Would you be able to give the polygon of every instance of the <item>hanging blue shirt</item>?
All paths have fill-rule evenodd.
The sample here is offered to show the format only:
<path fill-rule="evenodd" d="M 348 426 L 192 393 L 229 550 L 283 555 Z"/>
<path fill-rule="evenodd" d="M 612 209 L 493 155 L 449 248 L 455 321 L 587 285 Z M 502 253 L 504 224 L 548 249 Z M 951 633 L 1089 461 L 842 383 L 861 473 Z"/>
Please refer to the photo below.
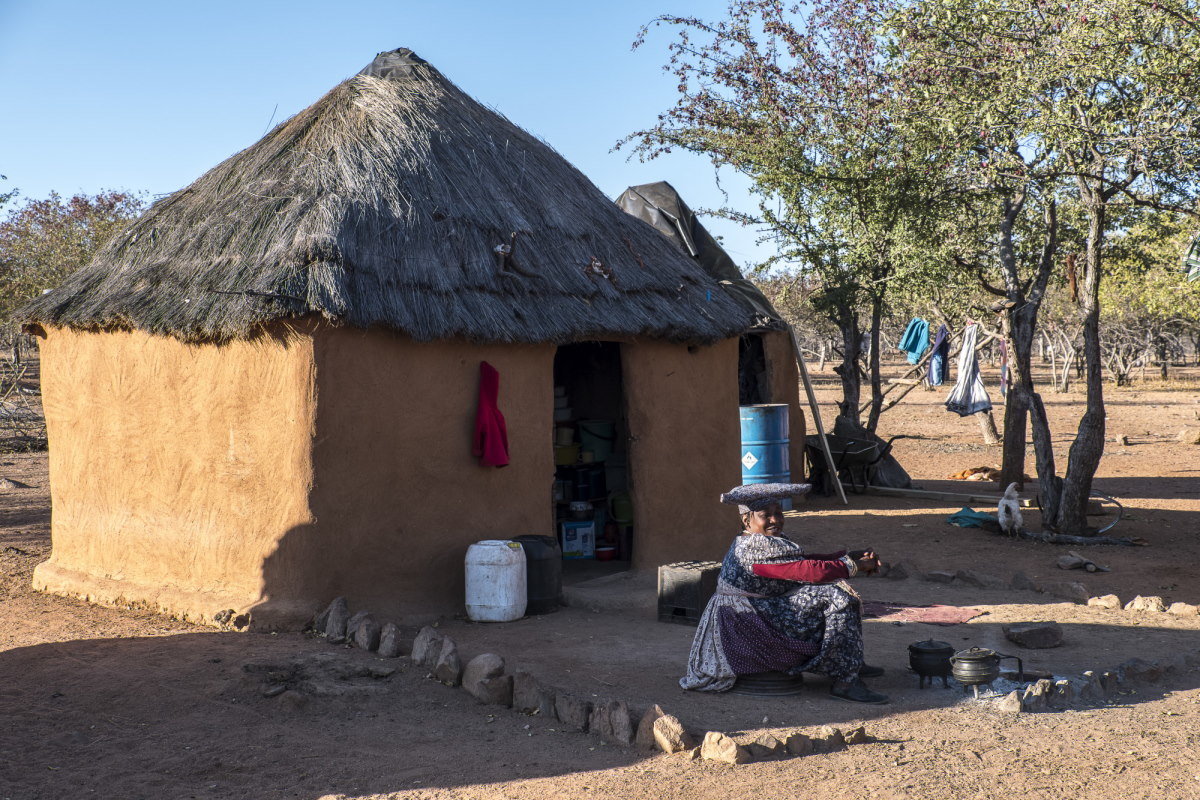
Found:
<path fill-rule="evenodd" d="M 916 364 L 929 345 L 928 333 L 929 325 L 926 321 L 920 318 L 913 318 L 908 325 L 898 344 L 898 348 L 907 353 L 907 359 L 909 364 Z"/>

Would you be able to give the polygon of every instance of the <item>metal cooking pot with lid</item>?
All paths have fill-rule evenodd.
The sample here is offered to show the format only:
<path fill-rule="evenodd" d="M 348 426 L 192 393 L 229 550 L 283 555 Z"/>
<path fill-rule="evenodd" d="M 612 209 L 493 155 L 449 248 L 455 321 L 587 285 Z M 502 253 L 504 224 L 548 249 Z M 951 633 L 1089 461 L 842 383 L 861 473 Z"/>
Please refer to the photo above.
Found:
<path fill-rule="evenodd" d="M 1000 674 L 1000 662 L 1004 659 L 1013 659 L 1017 661 L 1018 669 L 1018 679 L 1023 681 L 1023 663 L 1019 657 L 1002 654 L 988 648 L 973 647 L 956 653 L 950 659 L 953 677 L 964 685 L 975 686 L 992 683 Z"/>
<path fill-rule="evenodd" d="M 945 680 L 951 673 L 952 667 L 950 659 L 954 652 L 953 647 L 948 643 L 930 639 L 908 645 L 910 667 L 920 678 L 920 687 L 924 689 L 927 678 L 931 684 L 934 677 L 942 677 L 943 685 L 947 685 Z"/>

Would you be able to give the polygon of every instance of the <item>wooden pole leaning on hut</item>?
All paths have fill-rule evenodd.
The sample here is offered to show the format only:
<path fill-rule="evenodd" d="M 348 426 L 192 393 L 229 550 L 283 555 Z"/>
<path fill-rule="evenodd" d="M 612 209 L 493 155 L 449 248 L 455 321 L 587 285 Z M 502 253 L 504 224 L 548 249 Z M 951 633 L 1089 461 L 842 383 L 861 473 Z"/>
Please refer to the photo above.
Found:
<path fill-rule="evenodd" d="M 811 382 L 794 328 L 790 323 L 788 329 L 793 346 L 794 355 L 817 431 L 829 474 L 843 504 L 848 506 L 848 500 L 837 474 L 837 470 L 824 430 L 819 408 Z"/>

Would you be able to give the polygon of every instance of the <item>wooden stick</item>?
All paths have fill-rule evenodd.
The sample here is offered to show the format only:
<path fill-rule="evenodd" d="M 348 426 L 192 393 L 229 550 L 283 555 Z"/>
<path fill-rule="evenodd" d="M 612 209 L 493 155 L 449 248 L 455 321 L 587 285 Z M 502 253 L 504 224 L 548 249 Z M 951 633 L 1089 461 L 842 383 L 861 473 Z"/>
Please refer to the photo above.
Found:
<path fill-rule="evenodd" d="M 789 323 L 788 328 L 793 346 L 794 354 L 813 418 L 815 423 L 831 480 L 835 486 L 843 504 L 848 505 L 848 499 L 838 477 L 836 466 L 825 434 L 819 408 L 794 328 Z"/>

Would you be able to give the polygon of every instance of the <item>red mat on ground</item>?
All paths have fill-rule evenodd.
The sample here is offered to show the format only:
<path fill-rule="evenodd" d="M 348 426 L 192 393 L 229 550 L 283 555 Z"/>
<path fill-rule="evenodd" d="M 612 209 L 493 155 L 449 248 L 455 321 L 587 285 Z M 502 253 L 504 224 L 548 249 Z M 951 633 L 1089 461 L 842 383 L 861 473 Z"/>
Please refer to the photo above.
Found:
<path fill-rule="evenodd" d="M 985 613 L 979 609 L 938 604 L 924 605 L 914 605 L 896 602 L 878 601 L 863 601 L 863 618 L 899 622 L 921 622 L 942 625 L 952 625 L 966 622 Z"/>

